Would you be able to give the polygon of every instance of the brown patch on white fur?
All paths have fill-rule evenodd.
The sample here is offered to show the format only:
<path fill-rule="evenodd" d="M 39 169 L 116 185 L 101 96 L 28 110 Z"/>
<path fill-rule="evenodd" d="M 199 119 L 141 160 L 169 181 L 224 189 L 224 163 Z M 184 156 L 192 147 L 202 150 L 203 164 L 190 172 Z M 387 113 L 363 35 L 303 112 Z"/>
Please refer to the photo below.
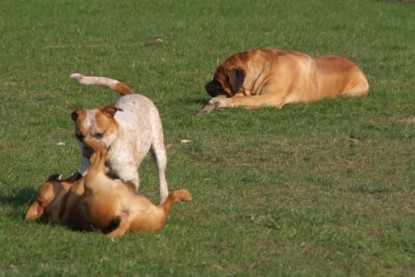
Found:
<path fill-rule="evenodd" d="M 105 238 L 114 238 L 122 236 L 126 233 L 139 232 L 146 232 L 157 231 L 163 227 L 167 219 L 170 208 L 178 201 L 191 201 L 191 194 L 185 190 L 181 190 L 170 193 L 165 202 L 158 206 L 153 205 L 147 198 L 142 195 L 136 193 L 129 185 L 118 180 L 114 180 L 108 177 L 105 172 L 105 162 L 107 158 L 107 150 L 104 144 L 96 139 L 88 137 L 84 141 L 94 152 L 90 160 L 89 170 L 85 177 L 85 187 L 86 191 L 84 198 L 89 221 L 95 228 L 105 233 Z"/>
<path fill-rule="evenodd" d="M 251 109 L 259 108 L 267 106 L 280 108 L 289 103 L 308 102 L 316 101 L 325 98 L 364 96 L 368 94 L 369 85 L 363 73 L 355 63 L 343 57 L 329 56 L 314 58 L 300 52 L 264 49 L 243 52 L 232 55 L 217 67 L 214 75 L 214 79 L 205 86 L 207 93 L 215 98 L 209 101 L 218 108 L 233 107 L 241 107 Z M 219 97 L 225 95 L 227 98 Z"/>

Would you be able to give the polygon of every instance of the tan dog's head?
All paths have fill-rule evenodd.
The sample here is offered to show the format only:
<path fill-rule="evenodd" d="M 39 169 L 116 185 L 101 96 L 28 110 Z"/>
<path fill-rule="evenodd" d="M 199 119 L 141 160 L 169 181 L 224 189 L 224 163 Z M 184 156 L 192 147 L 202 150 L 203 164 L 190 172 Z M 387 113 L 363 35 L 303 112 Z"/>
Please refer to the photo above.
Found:
<path fill-rule="evenodd" d="M 213 80 L 205 85 L 205 89 L 210 96 L 215 97 L 220 95 L 224 95 L 228 97 L 231 97 L 240 91 L 244 82 L 246 74 L 243 63 L 244 53 L 240 53 L 232 56 L 219 65 L 216 69 Z"/>
<path fill-rule="evenodd" d="M 117 111 L 123 111 L 122 109 L 114 106 L 105 106 L 98 109 L 89 110 L 79 109 L 72 112 L 71 117 L 75 124 L 75 133 L 76 137 L 83 147 L 83 155 L 88 158 L 91 156 L 92 152 L 89 148 L 85 146 L 84 139 L 87 138 L 95 138 L 103 142 L 108 150 L 118 135 L 117 134 L 118 125 L 114 117 Z"/>
<path fill-rule="evenodd" d="M 29 208 L 26 213 L 25 218 L 29 220 L 35 220 L 43 216 L 48 220 L 51 214 L 50 206 L 55 200 L 58 195 L 66 188 L 68 188 L 73 185 L 73 183 L 79 180 L 83 176 L 79 173 L 74 173 L 72 176 L 66 179 L 60 179 L 60 175 L 56 174 L 51 175 L 46 182 L 41 185 L 38 190 L 36 200 Z"/>

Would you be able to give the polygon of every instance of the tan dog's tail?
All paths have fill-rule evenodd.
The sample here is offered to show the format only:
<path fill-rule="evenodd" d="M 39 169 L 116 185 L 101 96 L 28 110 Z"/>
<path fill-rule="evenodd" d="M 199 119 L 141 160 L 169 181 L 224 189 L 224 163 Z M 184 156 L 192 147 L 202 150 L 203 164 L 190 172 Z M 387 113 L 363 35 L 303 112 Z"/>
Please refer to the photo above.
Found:
<path fill-rule="evenodd" d="M 175 203 L 179 201 L 183 201 L 188 202 L 192 200 L 192 196 L 187 190 L 181 189 L 182 190 L 177 190 L 170 193 L 167 198 L 165 202 L 162 204 L 158 206 L 163 209 L 166 214 L 168 213 L 170 209 Z"/>
<path fill-rule="evenodd" d="M 75 80 L 81 84 L 88 85 L 92 85 L 109 87 L 110 88 L 121 95 L 125 95 L 134 94 L 134 92 L 127 86 L 123 83 L 117 80 L 105 77 L 89 76 L 85 76 L 79 73 L 75 73 L 70 76 L 70 77 Z"/>

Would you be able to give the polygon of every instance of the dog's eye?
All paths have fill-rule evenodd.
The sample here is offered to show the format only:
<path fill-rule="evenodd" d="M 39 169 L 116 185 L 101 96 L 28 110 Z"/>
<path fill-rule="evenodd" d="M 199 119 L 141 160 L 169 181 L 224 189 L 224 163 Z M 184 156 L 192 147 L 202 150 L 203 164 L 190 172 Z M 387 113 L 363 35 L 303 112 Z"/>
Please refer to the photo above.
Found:
<path fill-rule="evenodd" d="M 97 133 L 93 136 L 97 139 L 102 139 L 104 135 L 102 134 L 104 133 Z"/>

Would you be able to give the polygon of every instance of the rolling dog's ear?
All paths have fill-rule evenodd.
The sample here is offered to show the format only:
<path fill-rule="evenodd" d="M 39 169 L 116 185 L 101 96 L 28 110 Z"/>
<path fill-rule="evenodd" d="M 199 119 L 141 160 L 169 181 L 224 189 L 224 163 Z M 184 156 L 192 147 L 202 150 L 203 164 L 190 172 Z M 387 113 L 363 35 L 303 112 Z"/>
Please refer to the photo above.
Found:
<path fill-rule="evenodd" d="M 81 173 L 77 172 L 76 172 L 72 174 L 73 175 L 65 179 L 60 180 L 63 182 L 69 182 L 69 183 L 77 181 L 82 178 L 82 177 Z"/>
<path fill-rule="evenodd" d="M 237 69 L 232 70 L 228 76 L 229 80 L 229 84 L 231 89 L 234 94 L 238 92 L 242 86 L 243 82 L 244 82 L 245 76 L 246 74 L 244 70 L 240 68 L 235 68 Z"/>
<path fill-rule="evenodd" d="M 101 107 L 99 110 L 107 116 L 111 118 L 113 118 L 116 112 L 118 111 L 122 111 L 124 110 L 115 106 L 108 105 L 108 106 Z"/>
<path fill-rule="evenodd" d="M 53 182 L 54 181 L 56 182 L 60 181 L 61 175 L 59 174 L 53 174 L 49 176 L 47 181 L 49 182 Z"/>
<path fill-rule="evenodd" d="M 37 201 L 35 201 L 29 208 L 26 213 L 26 214 L 25 218 L 28 220 L 35 220 L 42 216 L 42 215 L 44 212 L 44 207 Z"/>

